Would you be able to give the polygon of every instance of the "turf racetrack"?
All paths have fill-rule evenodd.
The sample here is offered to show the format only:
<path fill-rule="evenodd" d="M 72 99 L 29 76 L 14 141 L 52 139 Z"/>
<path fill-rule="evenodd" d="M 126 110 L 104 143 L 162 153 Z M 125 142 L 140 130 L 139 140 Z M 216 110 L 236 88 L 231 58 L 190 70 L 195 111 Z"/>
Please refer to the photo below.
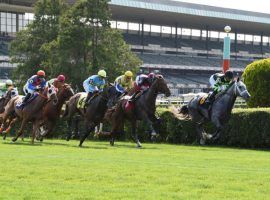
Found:
<path fill-rule="evenodd" d="M 108 142 L 94 142 L 86 141 L 83 148 L 77 147 L 79 141 L 49 140 L 31 146 L 29 140 L 12 143 L 10 137 L 5 141 L 0 141 L 0 199 L 111 199 L 208 199 L 270 199 L 270 152 L 265 151 L 209 147 L 156 144 L 143 144 L 143 149 L 136 149 L 133 143 L 117 142 L 115 147 L 109 146 Z"/>

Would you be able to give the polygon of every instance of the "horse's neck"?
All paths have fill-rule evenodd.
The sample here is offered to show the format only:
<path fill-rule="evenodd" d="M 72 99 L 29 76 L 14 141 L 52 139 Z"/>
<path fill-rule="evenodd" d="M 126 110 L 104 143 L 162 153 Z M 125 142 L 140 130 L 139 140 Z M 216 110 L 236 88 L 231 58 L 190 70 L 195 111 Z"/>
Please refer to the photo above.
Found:
<path fill-rule="evenodd" d="M 155 105 L 156 100 L 158 93 L 157 91 L 156 93 L 157 88 L 156 90 L 156 85 L 153 84 L 148 90 L 146 93 L 145 97 L 146 103 L 147 103 L 153 106 Z"/>
<path fill-rule="evenodd" d="M 235 93 L 236 86 L 235 84 L 231 86 L 224 95 L 224 96 L 219 99 L 221 100 L 222 98 L 226 98 L 225 101 L 226 99 L 226 104 L 224 105 L 226 108 L 228 113 L 230 113 L 232 110 L 237 97 Z"/>

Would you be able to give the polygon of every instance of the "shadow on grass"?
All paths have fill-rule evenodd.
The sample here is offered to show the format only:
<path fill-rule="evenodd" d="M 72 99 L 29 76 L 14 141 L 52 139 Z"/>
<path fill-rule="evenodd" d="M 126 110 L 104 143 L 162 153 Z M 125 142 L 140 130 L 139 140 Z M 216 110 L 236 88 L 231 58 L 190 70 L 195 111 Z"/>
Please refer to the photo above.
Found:
<path fill-rule="evenodd" d="M 23 141 L 15 142 L 9 141 L 5 141 L 3 142 L 2 143 L 2 144 L 7 145 L 16 145 L 21 146 L 19 145 L 26 146 L 42 146 L 42 144 L 40 143 L 36 143 L 32 144 L 31 141 Z"/>

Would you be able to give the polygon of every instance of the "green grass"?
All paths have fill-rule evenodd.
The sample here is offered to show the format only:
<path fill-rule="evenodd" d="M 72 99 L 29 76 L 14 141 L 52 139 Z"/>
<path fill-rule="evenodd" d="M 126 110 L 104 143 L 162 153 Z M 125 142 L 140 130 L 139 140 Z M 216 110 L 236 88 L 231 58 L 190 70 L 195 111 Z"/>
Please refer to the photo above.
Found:
<path fill-rule="evenodd" d="M 109 199 L 209 199 L 270 199 L 270 152 L 264 151 L 210 147 L 155 144 L 143 144 L 143 149 L 136 149 L 133 143 L 117 142 L 115 147 L 109 146 L 108 142 L 94 142 L 86 141 L 83 148 L 77 147 L 78 141 L 47 140 L 42 143 L 37 143 L 33 146 L 29 144 L 29 140 L 24 142 L 20 141 L 12 144 L 9 137 L 7 141 L 0 141 L 0 199 Z"/>

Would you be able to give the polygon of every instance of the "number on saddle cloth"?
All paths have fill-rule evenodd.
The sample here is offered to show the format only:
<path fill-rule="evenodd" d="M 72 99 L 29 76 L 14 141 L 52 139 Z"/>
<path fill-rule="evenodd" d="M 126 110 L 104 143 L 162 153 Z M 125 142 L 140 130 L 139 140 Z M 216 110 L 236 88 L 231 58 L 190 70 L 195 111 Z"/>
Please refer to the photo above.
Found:
<path fill-rule="evenodd" d="M 210 95 L 208 94 L 203 96 L 202 96 L 199 101 L 199 105 L 204 105 L 205 101 L 206 103 L 207 97 L 208 99 Z"/>
<path fill-rule="evenodd" d="M 87 93 L 82 93 L 79 98 L 77 104 L 77 108 L 80 109 L 84 108 L 86 102 L 85 102 L 87 97 Z"/>
<path fill-rule="evenodd" d="M 20 101 L 16 104 L 16 108 L 21 109 L 23 108 L 34 100 L 38 95 L 38 94 L 36 91 L 35 93 L 31 95 L 31 96 L 27 101 L 27 103 L 26 101 L 24 105 L 23 102 L 24 99 L 25 97 L 21 100 L 23 101 Z"/>

